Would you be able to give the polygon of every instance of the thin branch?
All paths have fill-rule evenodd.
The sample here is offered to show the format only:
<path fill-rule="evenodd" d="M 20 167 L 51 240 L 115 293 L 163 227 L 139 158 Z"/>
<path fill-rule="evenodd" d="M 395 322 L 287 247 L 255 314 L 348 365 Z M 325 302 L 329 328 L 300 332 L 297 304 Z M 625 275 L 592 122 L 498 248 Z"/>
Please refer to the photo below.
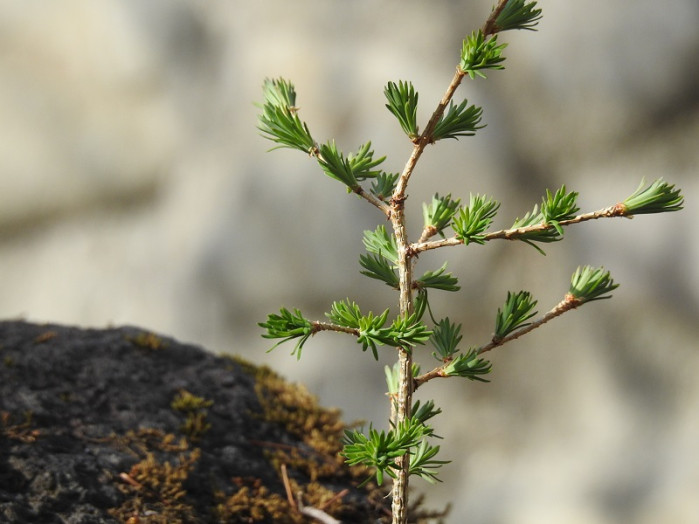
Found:
<path fill-rule="evenodd" d="M 564 313 L 580 306 L 583 302 L 575 298 L 572 294 L 568 293 L 563 300 L 541 318 L 527 325 L 505 337 L 499 338 L 493 338 L 489 343 L 478 348 L 477 355 L 481 354 L 503 345 L 520 337 L 538 328 L 548 322 Z M 423 384 L 435 378 L 447 378 L 451 377 L 444 371 L 450 364 L 452 359 L 450 359 L 439 366 L 415 378 L 414 383 L 416 389 Z"/>
<path fill-rule="evenodd" d="M 606 218 L 620 217 L 633 218 L 627 213 L 626 207 L 620 203 L 597 211 L 583 214 L 570 219 L 557 222 L 562 226 L 567 226 L 591 220 Z M 497 239 L 516 240 L 529 233 L 551 229 L 554 226 L 546 222 L 524 227 L 500 230 L 483 235 L 483 241 L 489 241 Z M 417 254 L 426 251 L 443 247 L 460 245 L 464 242 L 454 236 L 436 241 L 420 242 L 410 245 L 412 253 Z"/>
<path fill-rule="evenodd" d="M 357 186 L 351 190 L 359 196 L 363 198 L 376 207 L 387 217 L 390 217 L 391 209 L 389 205 L 375 196 L 371 193 L 366 191 L 360 186 Z"/>
<path fill-rule="evenodd" d="M 484 353 L 518 338 L 536 329 L 544 324 L 568 311 L 576 308 L 582 304 L 583 302 L 573 296 L 572 294 L 568 293 L 561 302 L 542 317 L 536 321 L 529 324 L 505 337 L 499 338 L 494 337 L 491 342 L 481 347 L 477 351 L 478 355 Z"/>
<path fill-rule="evenodd" d="M 509 0 L 499 0 L 498 4 L 493 10 L 483 26 L 482 29 L 484 36 L 492 35 L 500 31 L 497 26 L 496 21 L 498 17 L 507 4 Z"/>
<path fill-rule="evenodd" d="M 390 217 L 391 209 L 389 205 L 376 197 L 371 193 L 366 191 L 359 185 L 350 188 L 352 192 L 363 198 L 371 204 L 378 208 L 386 217 Z M 309 152 L 309 156 L 314 157 L 319 161 L 323 161 L 323 157 L 320 153 L 319 147 L 316 144 Z"/>
<path fill-rule="evenodd" d="M 465 74 L 458 66 L 452 80 L 433 114 L 421 135 L 414 140 L 414 147 L 411 155 L 406 164 L 397 184 L 393 197 L 393 201 L 404 201 L 406 197 L 405 193 L 407 188 L 408 181 L 419 159 L 427 145 L 433 142 L 432 134 L 437 124 L 442 117 L 447 106 L 452 99 Z"/>
<path fill-rule="evenodd" d="M 452 359 L 448 359 L 450 360 L 445 361 L 443 365 L 436 367 L 430 371 L 419 376 L 414 378 L 414 386 L 416 390 L 419 387 L 424 383 L 436 378 L 448 378 L 449 376 L 444 371 L 446 367 L 450 363 Z"/>
<path fill-rule="evenodd" d="M 457 246 L 463 244 L 463 240 L 457 238 L 455 236 L 447 238 L 433 241 L 416 243 L 411 245 L 411 249 L 414 254 L 418 254 L 425 251 L 436 249 L 443 247 Z"/>
<path fill-rule="evenodd" d="M 426 226 L 423 230 L 421 235 L 417 243 L 418 244 L 424 243 L 428 241 L 432 237 L 439 232 L 437 230 L 434 226 Z"/>
<path fill-rule="evenodd" d="M 360 331 L 355 328 L 351 328 L 327 322 L 315 321 L 311 322 L 313 335 L 321 331 L 332 331 L 345 333 L 350 334 L 356 336 L 360 336 Z"/>
<path fill-rule="evenodd" d="M 586 221 L 604 218 L 621 217 L 627 216 L 626 211 L 626 207 L 621 203 L 593 212 L 586 213 L 567 220 L 562 220 L 558 223 L 562 226 L 566 226 L 579 223 Z M 542 223 L 530 226 L 518 228 L 497 231 L 484 235 L 484 240 L 504 239 L 515 240 L 524 235 L 531 232 L 544 231 L 554 227 L 550 224 L 542 221 Z"/>
<path fill-rule="evenodd" d="M 404 200 L 408 181 L 414 169 L 416 164 L 427 145 L 433 142 L 432 134 L 437 124 L 442 117 L 446 108 L 453 97 L 456 90 L 459 86 L 466 73 L 457 67 L 454 76 L 441 100 L 421 135 L 414 140 L 414 149 L 399 179 L 394 195 L 394 199 L 400 200 Z M 495 21 L 506 5 L 509 0 L 500 0 L 485 23 L 482 30 L 486 37 L 498 31 Z"/>

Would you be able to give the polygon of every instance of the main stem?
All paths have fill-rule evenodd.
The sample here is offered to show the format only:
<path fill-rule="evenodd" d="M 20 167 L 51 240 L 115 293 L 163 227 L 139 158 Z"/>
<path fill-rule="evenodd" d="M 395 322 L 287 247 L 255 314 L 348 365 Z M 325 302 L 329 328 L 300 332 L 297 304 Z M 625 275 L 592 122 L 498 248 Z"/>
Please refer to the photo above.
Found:
<path fill-rule="evenodd" d="M 404 199 L 394 199 L 392 203 L 391 218 L 398 249 L 398 264 L 400 291 L 400 314 L 407 316 L 413 313 L 412 290 L 412 265 L 405 225 L 404 204 Z M 412 397 L 414 389 L 412 371 L 412 356 L 409 348 L 398 348 L 399 366 L 399 387 L 396 398 L 392 398 L 391 413 L 392 422 L 396 428 L 411 417 Z M 392 524 L 407 524 L 408 514 L 408 494 L 410 455 L 406 454 L 396 460 L 399 467 L 392 489 Z"/>
<path fill-rule="evenodd" d="M 405 224 L 404 204 L 407 197 L 406 192 L 409 179 L 426 146 L 432 142 L 431 134 L 465 74 L 457 69 L 452 81 L 421 136 L 414 141 L 413 151 L 398 181 L 391 203 L 390 217 L 397 243 L 400 298 L 400 313 L 407 316 L 413 314 L 412 287 L 412 260 L 411 247 L 407 236 Z M 398 348 L 399 364 L 399 389 L 396 398 L 392 399 L 391 412 L 391 420 L 396 428 L 411 417 L 412 395 L 415 388 L 412 373 L 413 360 L 409 348 Z M 406 454 L 396 460 L 399 467 L 392 489 L 392 524 L 407 524 L 408 514 L 408 494 L 410 455 Z"/>
<path fill-rule="evenodd" d="M 406 192 L 409 179 L 426 146 L 433 142 L 432 133 L 461 82 L 465 73 L 458 67 L 453 78 L 437 108 L 434 112 L 422 134 L 414 140 L 413 151 L 400 176 L 391 201 L 390 217 L 397 243 L 400 296 L 400 314 L 407 316 L 413 313 L 412 288 L 412 258 L 411 247 L 408 241 L 405 225 L 404 204 L 407 197 Z M 412 397 L 415 386 L 412 371 L 412 356 L 409 348 L 398 348 L 399 364 L 399 389 L 396 398 L 392 398 L 391 413 L 391 420 L 396 428 L 411 417 Z M 407 524 L 407 515 L 410 455 L 406 454 L 397 459 L 398 470 L 392 491 L 392 524 Z M 491 14 L 483 29 L 484 34 L 489 35 L 497 32 L 495 20 L 509 0 L 499 0 L 498 4 Z"/>

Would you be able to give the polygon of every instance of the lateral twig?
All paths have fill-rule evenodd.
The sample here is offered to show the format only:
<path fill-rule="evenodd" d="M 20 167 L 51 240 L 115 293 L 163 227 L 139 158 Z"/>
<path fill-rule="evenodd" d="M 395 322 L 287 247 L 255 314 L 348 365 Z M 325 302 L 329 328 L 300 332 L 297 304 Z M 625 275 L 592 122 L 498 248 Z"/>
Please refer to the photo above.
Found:
<path fill-rule="evenodd" d="M 311 322 L 312 326 L 312 334 L 322 331 L 332 331 L 350 334 L 358 337 L 360 333 L 358 329 L 354 328 L 351 328 L 328 322 L 315 321 Z"/>
<path fill-rule="evenodd" d="M 488 343 L 478 348 L 475 354 L 479 355 L 521 337 L 566 312 L 576 308 L 583 303 L 568 292 L 561 302 L 539 319 L 515 331 L 508 336 L 499 338 L 495 337 Z M 436 378 L 446 378 L 450 376 L 445 373 L 445 370 L 451 361 L 448 361 L 443 364 L 419 376 L 414 379 L 414 385 L 416 389 L 424 383 Z"/>
<path fill-rule="evenodd" d="M 490 15 L 481 29 L 485 37 L 499 32 L 496 22 L 497 18 L 505 7 L 509 0 L 500 0 L 496 6 L 493 10 Z"/>
<path fill-rule="evenodd" d="M 414 169 L 426 146 L 433 142 L 432 134 L 436 125 L 442 117 L 447 106 L 452 99 L 456 90 L 459 86 L 465 74 L 458 66 L 454 75 L 447 89 L 421 135 L 414 139 L 414 148 L 399 178 L 393 197 L 393 201 L 404 201 L 406 197 L 407 184 Z"/>
<path fill-rule="evenodd" d="M 390 217 L 391 209 L 389 205 L 378 198 L 371 193 L 364 190 L 361 186 L 357 185 L 350 190 L 379 209 L 386 217 Z M 318 146 L 316 145 L 309 153 L 310 156 L 322 161 L 323 157 L 320 153 Z"/>
<path fill-rule="evenodd" d="M 605 218 L 620 217 L 633 218 L 627 213 L 624 204 L 618 204 L 600 210 L 579 215 L 571 219 L 558 221 L 560 226 L 567 226 L 591 220 Z M 483 241 L 489 241 L 498 239 L 517 240 L 521 237 L 529 233 L 554 229 L 553 225 L 546 222 L 524 227 L 505 229 L 484 234 L 482 238 Z M 456 246 L 463 244 L 464 241 L 454 236 L 448 238 L 439 240 L 415 243 L 410 246 L 412 253 L 416 254 L 441 247 Z"/>
<path fill-rule="evenodd" d="M 494 337 L 490 343 L 480 347 L 477 351 L 478 355 L 484 353 L 518 338 L 536 329 L 544 324 L 568 311 L 576 308 L 583 303 L 568 292 L 563 300 L 541 318 L 518 330 L 505 337 L 500 338 Z"/>

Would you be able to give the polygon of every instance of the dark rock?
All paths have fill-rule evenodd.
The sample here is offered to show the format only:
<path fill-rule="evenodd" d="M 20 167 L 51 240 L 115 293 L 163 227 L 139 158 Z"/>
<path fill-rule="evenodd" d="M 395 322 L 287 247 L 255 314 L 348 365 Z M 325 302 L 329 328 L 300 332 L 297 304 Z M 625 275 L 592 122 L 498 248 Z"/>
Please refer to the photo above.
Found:
<path fill-rule="evenodd" d="M 337 455 L 342 428 L 337 412 L 317 408 L 306 391 L 288 384 L 271 372 L 131 327 L 99 330 L 13 322 L 0 323 L 0 522 L 85 524 L 127 522 L 306 522 L 287 502 L 279 466 L 286 465 L 290 484 L 304 494 L 305 504 L 317 506 L 329 496 L 347 490 L 324 510 L 345 522 L 374 522 L 387 514 L 380 491 L 355 487 L 364 477 L 347 469 Z M 320 429 L 325 437 L 309 437 Z"/>

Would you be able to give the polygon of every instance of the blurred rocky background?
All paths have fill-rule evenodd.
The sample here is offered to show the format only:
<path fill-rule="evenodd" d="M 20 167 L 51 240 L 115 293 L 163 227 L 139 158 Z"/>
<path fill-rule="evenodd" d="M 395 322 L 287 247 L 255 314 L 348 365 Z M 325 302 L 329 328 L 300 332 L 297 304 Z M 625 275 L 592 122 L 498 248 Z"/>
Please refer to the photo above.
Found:
<path fill-rule="evenodd" d="M 292 380 L 303 381 L 325 405 L 342 407 L 347 419 L 386 420 L 382 366 L 393 361 L 389 350 L 378 365 L 352 341 L 330 333 L 307 344 L 301 363 L 288 355 L 291 345 L 270 353 L 256 325 L 281 306 L 302 308 L 310 317 L 321 317 L 333 300 L 349 297 L 375 312 L 396 303 L 394 292 L 358 274 L 362 231 L 383 220 L 374 209 L 352 197 L 300 153 L 284 150 L 272 153 L 255 128 L 261 82 L 268 76 L 284 76 L 296 84 L 301 115 L 319 141 L 334 137 L 345 152 L 370 139 L 392 172 L 401 170 L 411 146 L 384 107 L 383 88 L 388 80 L 412 80 L 419 92 L 424 123 L 451 79 L 464 35 L 482 24 L 490 9 L 489 1 L 303 1 L 65 0 L 61 2 L 33 1 L 0 3 L 0 315 L 4 317 L 96 327 L 132 324 L 271 366 Z M 457 94 L 483 106 L 487 127 L 475 137 L 428 148 L 412 181 L 408 203 L 413 239 L 420 229 L 421 203 L 437 191 L 467 198 L 469 192 L 490 193 L 503 204 L 496 225 L 504 228 L 532 207 L 548 187 L 578 190 L 583 212 L 604 207 L 627 197 L 641 181 L 663 177 L 682 188 L 688 202 L 682 213 L 590 222 L 568 230 L 563 243 L 546 246 L 546 258 L 527 245 L 502 242 L 423 254 L 419 268 L 432 270 L 446 260 L 463 285 L 460 293 L 431 299 L 438 313 L 464 323 L 466 345 L 488 341 L 495 313 L 509 290 L 529 289 L 544 313 L 566 293 L 570 276 L 579 264 L 604 265 L 621 285 L 613 300 L 592 304 L 494 352 L 492 383 L 432 382 L 418 397 L 435 398 L 445 411 L 436 424 L 444 440 L 444 483 L 434 488 L 414 482 L 435 507 L 452 501 L 451 522 L 522 524 L 694 523 L 699 517 L 699 347 L 699 237 L 695 230 L 699 159 L 699 4 L 694 0 L 557 2 L 541 0 L 544 18 L 537 33 L 507 33 L 506 71 L 490 73 L 488 80 L 466 81 Z"/>

